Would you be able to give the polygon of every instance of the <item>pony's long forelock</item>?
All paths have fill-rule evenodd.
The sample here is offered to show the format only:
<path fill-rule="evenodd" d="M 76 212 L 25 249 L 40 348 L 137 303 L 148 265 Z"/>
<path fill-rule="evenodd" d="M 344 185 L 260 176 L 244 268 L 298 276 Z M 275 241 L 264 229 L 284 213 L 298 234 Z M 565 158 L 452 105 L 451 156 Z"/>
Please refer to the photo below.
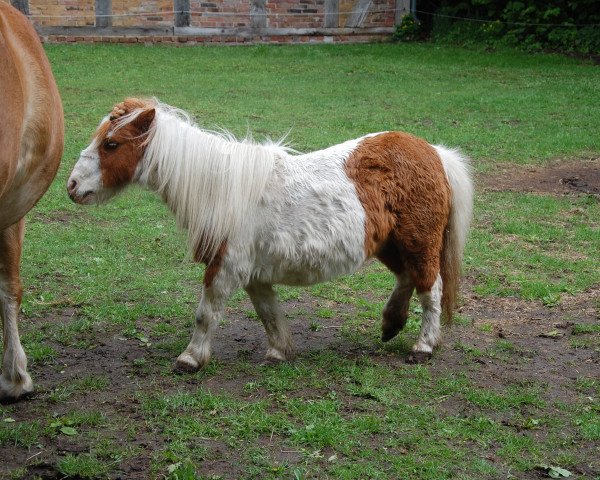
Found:
<path fill-rule="evenodd" d="M 244 221 L 257 206 L 263 194 L 277 157 L 285 156 L 291 150 L 277 142 L 262 144 L 255 143 L 249 138 L 239 141 L 229 131 L 215 132 L 200 129 L 186 112 L 154 101 L 156 115 L 144 141 L 145 147 L 140 182 L 149 185 L 163 197 L 175 215 L 179 226 L 188 231 L 188 247 L 193 259 L 209 262 L 215 256 L 220 246 L 239 235 Z M 135 112 L 132 113 L 124 122 L 133 121 Z"/>

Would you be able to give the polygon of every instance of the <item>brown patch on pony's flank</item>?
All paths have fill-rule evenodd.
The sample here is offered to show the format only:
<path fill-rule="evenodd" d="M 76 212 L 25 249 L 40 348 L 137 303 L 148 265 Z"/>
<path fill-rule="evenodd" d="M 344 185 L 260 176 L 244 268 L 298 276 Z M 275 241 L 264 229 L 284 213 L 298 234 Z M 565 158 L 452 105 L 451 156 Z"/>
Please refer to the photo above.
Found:
<path fill-rule="evenodd" d="M 193 259 L 197 262 L 201 262 L 206 264 L 206 268 L 203 281 L 205 287 L 209 288 L 212 284 L 221 267 L 223 259 L 225 255 L 227 247 L 227 242 L 222 242 L 214 256 L 209 259 L 203 256 L 200 252 L 202 251 L 199 246 Z"/>
<path fill-rule="evenodd" d="M 442 162 L 436 150 L 423 140 L 403 132 L 388 132 L 364 139 L 346 161 L 345 169 L 348 176 L 355 185 L 357 193 L 366 213 L 365 236 L 365 252 L 367 257 L 376 256 L 396 274 L 401 274 L 406 268 L 419 294 L 430 291 L 440 270 L 440 263 L 451 203 L 451 191 Z"/>
<path fill-rule="evenodd" d="M 118 119 L 108 122 L 104 122 L 99 128 L 96 135 L 100 160 L 100 167 L 103 186 L 107 188 L 119 188 L 129 183 L 134 175 L 137 165 L 144 155 L 145 149 L 144 141 L 149 128 L 155 117 L 155 109 L 151 107 L 140 113 L 130 122 L 118 128 Z"/>

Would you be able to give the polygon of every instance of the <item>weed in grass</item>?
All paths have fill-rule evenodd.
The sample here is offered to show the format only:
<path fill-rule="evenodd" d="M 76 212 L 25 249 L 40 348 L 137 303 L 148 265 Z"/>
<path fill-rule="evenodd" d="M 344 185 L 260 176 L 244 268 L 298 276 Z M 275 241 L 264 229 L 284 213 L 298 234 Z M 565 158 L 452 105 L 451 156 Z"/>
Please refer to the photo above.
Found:
<path fill-rule="evenodd" d="M 195 469 L 192 463 L 188 461 L 184 462 L 179 462 L 172 464 L 167 467 L 167 471 L 168 475 L 166 477 L 167 480 L 196 480 L 199 478 L 196 474 Z"/>
<path fill-rule="evenodd" d="M 575 418 L 574 422 L 578 427 L 583 438 L 587 440 L 600 441 L 600 407 L 597 403 L 594 405 L 586 405 L 580 408 L 580 412 Z"/>
<path fill-rule="evenodd" d="M 468 358 L 473 359 L 480 358 L 484 356 L 484 352 L 480 349 L 476 347 L 467 344 L 461 341 L 455 343 L 454 348 L 466 354 Z"/>
<path fill-rule="evenodd" d="M 329 308 L 320 308 L 322 309 L 318 309 L 316 313 L 319 318 L 328 319 L 333 318 L 336 316 L 336 312 L 333 310 Z"/>
<path fill-rule="evenodd" d="M 0 445 L 9 445 L 22 446 L 28 448 L 38 443 L 39 443 L 42 430 L 39 422 L 10 422 L 2 421 L 0 424 Z"/>
<path fill-rule="evenodd" d="M 483 323 L 485 324 L 480 324 L 478 328 L 479 328 L 480 331 L 487 333 L 491 333 L 493 332 L 493 328 L 491 324 Z"/>
<path fill-rule="evenodd" d="M 523 386 L 519 387 L 509 387 L 505 392 L 499 393 L 493 391 L 478 388 L 466 389 L 462 392 L 465 399 L 471 403 L 478 406 L 483 409 L 498 411 L 503 411 L 512 410 L 523 407 L 530 407 L 542 408 L 544 404 L 540 397 L 540 392 L 539 388 L 531 387 L 529 388 Z"/>
<path fill-rule="evenodd" d="M 103 375 L 91 375 L 80 378 L 73 379 L 62 385 L 55 387 L 47 396 L 50 401 L 54 403 L 58 403 L 66 400 L 74 394 L 80 392 L 88 392 L 98 390 L 104 390 L 109 385 L 109 381 L 107 377 Z"/>
<path fill-rule="evenodd" d="M 568 341 L 570 346 L 575 349 L 589 349 L 598 348 L 598 341 L 593 339 L 587 338 L 572 338 Z"/>
<path fill-rule="evenodd" d="M 507 354 L 511 355 L 515 353 L 517 349 L 514 344 L 509 340 L 495 340 L 493 349 L 498 352 Z"/>
<path fill-rule="evenodd" d="M 600 381 L 596 379 L 585 377 L 577 377 L 576 382 L 576 388 L 579 392 L 586 393 L 592 393 L 600 394 Z"/>
<path fill-rule="evenodd" d="M 572 334 L 575 335 L 591 334 L 596 333 L 600 333 L 600 324 L 575 324 L 572 329 Z"/>
<path fill-rule="evenodd" d="M 57 464 L 59 471 L 64 475 L 68 477 L 85 478 L 97 478 L 104 477 L 109 471 L 109 465 L 90 454 L 82 454 L 76 455 L 68 454 L 60 459 Z"/>
<path fill-rule="evenodd" d="M 57 355 L 56 350 L 51 346 L 43 343 L 33 342 L 23 342 L 24 347 L 26 350 L 28 358 L 34 363 L 46 364 L 52 361 Z"/>
<path fill-rule="evenodd" d="M 9 471 L 6 478 L 12 480 L 18 480 L 26 478 L 28 472 L 26 467 L 22 467 Z"/>
<path fill-rule="evenodd" d="M 101 438 L 90 448 L 98 458 L 104 460 L 110 460 L 114 463 L 118 463 L 127 458 L 139 453 L 140 449 L 139 447 L 131 446 L 129 445 L 124 447 L 115 442 L 113 439 L 107 438 Z"/>
<path fill-rule="evenodd" d="M 79 434 L 78 427 L 96 427 L 104 425 L 106 421 L 104 414 L 96 411 L 74 410 L 66 415 L 56 416 L 50 421 L 45 431 L 48 435 L 59 435 L 74 436 Z"/>

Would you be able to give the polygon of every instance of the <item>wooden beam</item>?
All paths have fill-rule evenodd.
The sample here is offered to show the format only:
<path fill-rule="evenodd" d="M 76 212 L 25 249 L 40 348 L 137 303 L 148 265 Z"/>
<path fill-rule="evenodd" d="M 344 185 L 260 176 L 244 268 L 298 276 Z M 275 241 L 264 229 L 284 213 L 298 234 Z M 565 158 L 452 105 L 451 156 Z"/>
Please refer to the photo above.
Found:
<path fill-rule="evenodd" d="M 177 27 L 186 27 L 190 26 L 191 19 L 190 18 L 190 0 L 174 0 L 174 13 L 175 11 L 174 26 Z"/>
<path fill-rule="evenodd" d="M 95 23 L 96 27 L 100 28 L 104 28 L 112 26 L 112 17 L 109 15 L 112 15 L 112 0 L 95 0 L 95 15 L 96 13 Z"/>
<path fill-rule="evenodd" d="M 268 28 L 256 29 L 243 27 L 223 28 L 193 27 L 175 28 L 173 33 L 177 36 L 236 36 L 245 37 L 268 36 L 285 36 L 294 35 L 303 36 L 320 35 L 324 36 L 343 35 L 348 35 L 391 34 L 395 31 L 394 27 L 378 27 L 356 28 Z"/>
<path fill-rule="evenodd" d="M 251 28 L 266 28 L 267 26 L 266 4 L 266 0 L 252 0 L 250 6 L 250 12 Z"/>
<path fill-rule="evenodd" d="M 237 36 L 245 38 L 253 38 L 259 36 L 268 36 L 272 37 L 283 36 L 308 36 L 315 35 L 322 36 L 345 35 L 391 35 L 394 31 L 394 27 L 341 28 L 268 28 L 256 29 L 249 27 L 217 28 L 199 27 L 116 27 L 98 28 L 91 26 L 76 27 L 72 26 L 43 26 L 39 25 L 35 28 L 41 36 L 78 36 L 82 37 L 91 36 L 116 36 L 120 37 L 129 36 L 141 37 L 146 36 L 205 36 L 209 37 L 216 36 Z"/>
<path fill-rule="evenodd" d="M 339 0 L 325 0 L 324 7 L 325 16 L 324 20 L 324 24 L 325 28 L 339 28 Z"/>
<path fill-rule="evenodd" d="M 395 24 L 398 25 L 402 23 L 403 17 L 410 14 L 410 6 L 411 0 L 396 0 L 395 15 Z"/>

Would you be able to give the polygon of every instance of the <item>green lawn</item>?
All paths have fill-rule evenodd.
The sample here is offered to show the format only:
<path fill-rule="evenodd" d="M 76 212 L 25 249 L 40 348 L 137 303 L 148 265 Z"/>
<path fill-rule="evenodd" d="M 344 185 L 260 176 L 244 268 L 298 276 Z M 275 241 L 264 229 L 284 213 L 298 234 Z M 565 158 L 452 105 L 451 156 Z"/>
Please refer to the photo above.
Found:
<path fill-rule="evenodd" d="M 39 391 L 32 399 L 0 408 L 0 475 L 24 479 L 49 474 L 74 478 L 216 478 L 377 478 L 436 479 L 535 478 L 568 470 L 573 478 L 600 478 L 600 385 L 598 380 L 600 208 L 598 198 L 590 195 L 550 195 L 477 189 L 474 224 L 465 259 L 467 305 L 431 365 L 409 366 L 402 362 L 418 329 L 419 305 L 413 303 L 406 333 L 386 346 L 379 341 L 380 313 L 394 283 L 391 274 L 375 262 L 356 275 L 306 289 L 279 287 L 286 314 L 298 330 L 295 337 L 301 348 L 297 360 L 281 365 L 261 365 L 257 348 L 263 338 L 245 294 L 239 292 L 232 300 L 214 345 L 220 352 L 213 363 L 196 375 L 173 375 L 172 363 L 189 338 L 203 270 L 186 259 L 185 241 L 164 205 L 151 194 L 135 187 L 105 206 L 84 208 L 70 203 L 64 188 L 68 174 L 101 118 L 125 96 L 153 96 L 189 111 L 207 128 L 226 128 L 241 136 L 250 130 L 257 139 L 285 137 L 298 151 L 317 149 L 371 132 L 398 128 L 468 153 L 479 176 L 493 172 L 496 164 L 543 166 L 553 161 L 597 158 L 600 154 L 600 71 L 598 66 L 566 57 L 504 51 L 489 53 L 432 45 L 204 47 L 50 45 L 46 47 L 64 102 L 67 134 L 64 159 L 55 183 L 29 216 L 22 271 L 24 287 L 22 338 Z M 509 319 L 521 311 L 524 323 L 506 324 L 499 336 L 498 317 Z M 248 343 L 236 337 L 246 324 L 250 330 Z"/>

